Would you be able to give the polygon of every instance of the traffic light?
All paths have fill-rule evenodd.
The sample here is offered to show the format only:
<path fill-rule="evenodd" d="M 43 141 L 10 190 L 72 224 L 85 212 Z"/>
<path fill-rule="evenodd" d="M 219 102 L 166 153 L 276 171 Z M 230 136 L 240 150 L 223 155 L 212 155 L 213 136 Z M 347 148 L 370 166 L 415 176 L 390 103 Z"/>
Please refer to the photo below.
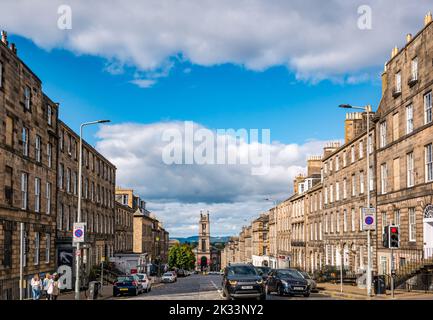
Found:
<path fill-rule="evenodd" d="M 392 226 L 389 226 L 389 248 L 399 248 L 399 226 L 394 225 L 390 225 Z"/>
<path fill-rule="evenodd" d="M 384 228 L 383 235 L 383 247 L 385 248 L 389 248 L 389 226 L 385 226 Z"/>

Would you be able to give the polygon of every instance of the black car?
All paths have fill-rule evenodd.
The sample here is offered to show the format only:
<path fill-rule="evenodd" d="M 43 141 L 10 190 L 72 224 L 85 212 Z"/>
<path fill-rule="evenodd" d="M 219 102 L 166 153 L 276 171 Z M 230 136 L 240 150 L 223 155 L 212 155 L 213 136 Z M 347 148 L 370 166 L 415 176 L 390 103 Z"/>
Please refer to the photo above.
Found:
<path fill-rule="evenodd" d="M 264 281 L 253 266 L 249 264 L 232 264 L 225 268 L 222 283 L 223 295 L 227 300 L 241 298 L 254 298 L 262 300 L 266 300 L 266 295 Z"/>
<path fill-rule="evenodd" d="M 296 295 L 302 295 L 306 297 L 310 296 L 310 287 L 308 283 L 300 273 L 300 272 L 295 269 L 278 269 L 270 272 L 268 279 L 266 283 L 266 292 L 269 294 L 276 291 L 280 295 L 287 294 L 291 296 Z"/>
<path fill-rule="evenodd" d="M 140 281 L 137 275 L 133 274 L 134 275 L 129 275 L 121 276 L 117 277 L 117 278 L 113 285 L 113 296 L 115 297 L 118 295 L 128 294 L 137 295 L 142 291 L 142 287 L 140 283 Z"/>
<path fill-rule="evenodd" d="M 266 281 L 268 277 L 268 276 L 272 269 L 269 267 L 265 266 L 261 266 L 259 267 L 255 267 L 256 270 L 261 277 Z"/>

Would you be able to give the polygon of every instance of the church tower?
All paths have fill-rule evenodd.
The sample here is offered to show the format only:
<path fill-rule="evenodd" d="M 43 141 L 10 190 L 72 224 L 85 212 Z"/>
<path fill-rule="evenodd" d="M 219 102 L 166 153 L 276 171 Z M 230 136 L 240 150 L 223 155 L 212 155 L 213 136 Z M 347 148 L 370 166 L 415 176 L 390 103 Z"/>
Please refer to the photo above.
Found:
<path fill-rule="evenodd" d="M 210 228 L 209 211 L 205 215 L 201 210 L 200 214 L 199 227 L 199 233 L 197 250 L 196 261 L 199 271 L 208 271 L 211 263 L 211 255 L 210 232 Z"/>

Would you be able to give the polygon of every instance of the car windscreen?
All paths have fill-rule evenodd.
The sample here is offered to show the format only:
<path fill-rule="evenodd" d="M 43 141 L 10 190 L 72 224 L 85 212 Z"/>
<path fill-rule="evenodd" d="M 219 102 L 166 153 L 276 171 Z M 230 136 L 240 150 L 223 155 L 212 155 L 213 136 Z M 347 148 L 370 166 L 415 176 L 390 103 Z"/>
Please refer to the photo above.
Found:
<path fill-rule="evenodd" d="M 134 278 L 131 276 L 126 276 L 122 277 L 118 277 L 117 279 L 117 282 L 130 282 L 134 281 Z"/>
<path fill-rule="evenodd" d="M 302 276 L 306 279 L 311 279 L 310 275 L 309 274 L 305 272 L 301 272 Z"/>
<path fill-rule="evenodd" d="M 256 270 L 252 267 L 246 266 L 232 266 L 234 267 L 230 267 L 228 271 L 228 275 L 257 275 L 257 274 Z"/>
<path fill-rule="evenodd" d="M 145 274 L 139 274 L 137 275 L 140 280 L 143 280 L 147 278 Z"/>
<path fill-rule="evenodd" d="M 279 270 L 277 274 L 283 277 L 286 277 L 299 279 L 303 279 L 303 277 L 298 271 L 294 270 Z"/>
<path fill-rule="evenodd" d="M 174 275 L 171 273 L 164 273 L 163 276 L 170 277 Z"/>

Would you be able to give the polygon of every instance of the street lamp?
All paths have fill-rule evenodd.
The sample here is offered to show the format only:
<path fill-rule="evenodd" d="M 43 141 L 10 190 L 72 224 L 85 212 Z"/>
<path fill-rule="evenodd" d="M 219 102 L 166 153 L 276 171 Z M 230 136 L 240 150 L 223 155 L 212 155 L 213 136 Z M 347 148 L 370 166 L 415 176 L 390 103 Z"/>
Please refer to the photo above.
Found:
<path fill-rule="evenodd" d="M 272 201 L 274 206 L 275 229 L 275 233 L 274 236 L 276 248 L 275 247 L 276 253 L 276 268 L 280 267 L 279 266 L 279 260 L 278 255 L 279 257 L 278 251 L 279 253 L 278 246 L 278 238 L 277 240 L 278 232 L 278 221 L 277 214 L 276 201 L 269 197 L 270 198 L 265 198 L 265 201 Z"/>
<path fill-rule="evenodd" d="M 368 210 L 371 206 L 370 199 L 370 145 L 369 141 L 370 141 L 369 135 L 370 131 L 369 125 L 370 119 L 371 105 L 361 106 L 353 106 L 349 104 L 342 104 L 338 107 L 348 109 L 355 109 L 362 110 L 366 112 L 367 118 L 367 153 L 366 157 L 367 165 L 366 173 L 367 183 L 367 206 Z M 371 252 L 371 231 L 367 229 L 367 248 L 368 252 L 367 259 L 367 295 L 371 297 L 371 293 L 372 287 L 371 288 L 372 279 L 372 275 Z"/>
<path fill-rule="evenodd" d="M 81 202 L 82 186 L 81 188 L 82 182 L 82 143 L 83 127 L 96 124 L 107 123 L 111 120 L 98 120 L 96 121 L 88 122 L 80 124 L 80 131 L 79 154 L 79 162 L 78 185 L 78 194 L 77 217 L 77 223 L 81 223 Z M 75 300 L 80 300 L 80 276 L 81 258 L 81 254 L 79 255 L 76 254 L 76 269 L 75 292 Z M 80 244 L 78 241 L 76 244 L 76 251 L 79 252 L 80 250 Z"/>

